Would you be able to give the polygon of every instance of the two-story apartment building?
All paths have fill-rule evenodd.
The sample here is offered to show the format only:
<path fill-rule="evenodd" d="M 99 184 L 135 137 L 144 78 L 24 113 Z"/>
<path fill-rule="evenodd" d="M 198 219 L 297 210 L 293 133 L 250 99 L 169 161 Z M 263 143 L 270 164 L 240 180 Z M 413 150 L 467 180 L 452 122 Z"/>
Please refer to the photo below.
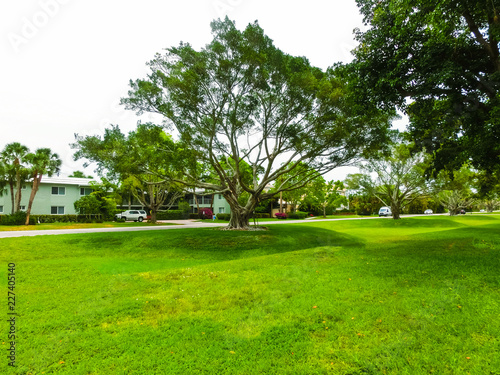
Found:
<path fill-rule="evenodd" d="M 85 195 L 89 195 L 93 190 L 90 183 L 94 179 L 80 178 L 71 178 L 49 177 L 43 176 L 41 182 L 39 189 L 33 202 L 31 213 L 40 215 L 49 214 L 55 214 L 59 215 L 70 214 L 76 214 L 73 203 Z M 0 214 L 10 214 L 12 209 L 11 196 L 8 188 L 0 198 Z M 26 210 L 31 192 L 31 184 L 29 183 L 24 185 L 22 189 L 21 210 Z"/>

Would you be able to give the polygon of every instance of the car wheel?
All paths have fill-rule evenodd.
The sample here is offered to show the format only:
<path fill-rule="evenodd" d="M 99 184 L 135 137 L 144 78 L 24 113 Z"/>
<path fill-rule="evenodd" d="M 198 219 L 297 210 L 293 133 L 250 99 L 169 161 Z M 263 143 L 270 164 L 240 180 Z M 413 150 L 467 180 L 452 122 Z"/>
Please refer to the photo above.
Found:
<path fill-rule="evenodd" d="M 127 218 L 125 217 L 120 218 L 124 221 L 127 221 Z"/>
<path fill-rule="evenodd" d="M 143 220 L 142 216 L 141 218 L 140 216 L 138 219 L 139 222 L 142 222 Z"/>

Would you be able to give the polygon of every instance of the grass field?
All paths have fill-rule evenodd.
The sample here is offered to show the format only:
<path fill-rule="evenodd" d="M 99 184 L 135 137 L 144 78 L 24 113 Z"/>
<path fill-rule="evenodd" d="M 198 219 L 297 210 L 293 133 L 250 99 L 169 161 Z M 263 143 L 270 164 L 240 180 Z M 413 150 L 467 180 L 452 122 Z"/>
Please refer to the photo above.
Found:
<path fill-rule="evenodd" d="M 184 229 L 163 231 L 27 237 L 0 240 L 0 279 L 4 281 L 4 293 L 0 373 L 17 374 L 378 374 L 500 374 L 500 276 L 500 216 L 481 215 L 458 217 L 435 216 L 392 220 L 363 220 L 270 225 L 268 231 L 232 232 L 210 229 Z M 8 367 L 7 277 L 8 263 L 15 263 L 16 287 L 16 368 Z"/>
<path fill-rule="evenodd" d="M 154 224 L 146 222 L 113 222 L 109 222 L 99 223 L 82 223 L 66 222 L 46 223 L 34 225 L 22 225 L 12 226 L 0 225 L 0 231 L 16 231 L 37 230 L 72 229 L 99 228 L 131 227 L 132 226 L 139 227 L 148 226 L 169 225 L 173 225 L 175 224 L 167 223 L 163 222 Z"/>

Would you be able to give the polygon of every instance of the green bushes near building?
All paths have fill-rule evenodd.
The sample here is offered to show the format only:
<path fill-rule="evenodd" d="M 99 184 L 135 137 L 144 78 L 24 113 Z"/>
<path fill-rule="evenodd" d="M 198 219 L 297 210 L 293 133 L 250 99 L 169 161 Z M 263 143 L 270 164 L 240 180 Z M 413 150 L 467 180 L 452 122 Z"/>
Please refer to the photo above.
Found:
<path fill-rule="evenodd" d="M 187 216 L 184 210 L 169 210 L 167 211 L 158 211 L 157 214 L 157 220 L 182 220 L 187 219 L 189 214 Z"/>
<path fill-rule="evenodd" d="M 57 222 L 72 223 L 70 222 L 79 223 L 90 223 L 94 222 L 101 223 L 103 222 L 102 215 L 99 214 L 95 215 L 30 215 L 30 219 L 29 224 L 34 225 L 40 223 L 53 223 Z M 26 218 L 26 212 L 20 211 L 16 213 L 11 215 L 0 215 L 0 225 L 24 225 Z"/>

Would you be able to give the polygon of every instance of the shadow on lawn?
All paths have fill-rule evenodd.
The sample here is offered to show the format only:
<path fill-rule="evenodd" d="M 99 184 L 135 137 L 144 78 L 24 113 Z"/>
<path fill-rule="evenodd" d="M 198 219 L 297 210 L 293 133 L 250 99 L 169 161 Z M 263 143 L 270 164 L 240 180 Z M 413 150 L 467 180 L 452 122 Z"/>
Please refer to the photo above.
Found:
<path fill-rule="evenodd" d="M 292 226 L 274 226 L 266 231 L 224 231 L 209 229 L 198 229 L 166 232 L 160 231 L 154 232 L 116 233 L 94 234 L 90 236 L 68 237 L 66 241 L 68 245 L 76 245 L 91 250 L 94 255 L 101 256 L 144 258 L 165 258 L 184 256 L 209 262 L 214 261 L 229 260 L 289 252 L 324 246 L 333 246 L 337 247 L 350 246 L 364 247 L 364 243 L 355 237 L 328 229 L 314 227 L 306 225 L 296 225 Z"/>

